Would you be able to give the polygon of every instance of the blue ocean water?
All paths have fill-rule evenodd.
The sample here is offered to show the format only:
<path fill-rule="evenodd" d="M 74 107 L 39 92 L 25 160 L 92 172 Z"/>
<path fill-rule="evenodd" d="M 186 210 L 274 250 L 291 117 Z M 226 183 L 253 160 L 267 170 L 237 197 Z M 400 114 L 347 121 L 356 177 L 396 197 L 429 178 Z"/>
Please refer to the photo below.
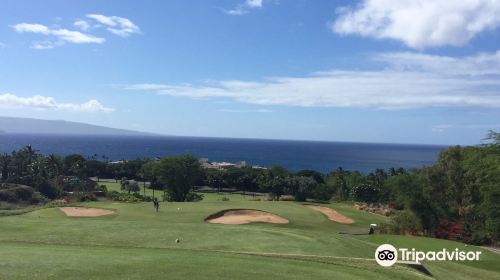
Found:
<path fill-rule="evenodd" d="M 433 164 L 437 159 L 439 151 L 447 147 L 443 146 L 396 144 L 382 144 L 306 141 L 269 140 L 215 138 L 194 137 L 108 136 L 72 136 L 50 135 L 0 134 L 0 153 L 9 153 L 14 150 L 30 144 L 43 154 L 53 154 L 66 155 L 76 153 L 90 157 L 96 154 L 102 159 L 102 155 L 111 160 L 132 159 L 148 157 L 152 158 L 171 155 L 190 154 L 200 157 L 205 157 L 212 161 L 226 161 L 233 162 L 244 160 L 250 165 L 257 165 L 269 167 L 273 165 L 280 165 L 290 170 L 313 169 L 324 173 L 332 171 L 339 167 L 349 170 L 357 170 L 363 173 L 367 173 L 377 168 L 387 169 L 391 167 L 415 168 Z"/>

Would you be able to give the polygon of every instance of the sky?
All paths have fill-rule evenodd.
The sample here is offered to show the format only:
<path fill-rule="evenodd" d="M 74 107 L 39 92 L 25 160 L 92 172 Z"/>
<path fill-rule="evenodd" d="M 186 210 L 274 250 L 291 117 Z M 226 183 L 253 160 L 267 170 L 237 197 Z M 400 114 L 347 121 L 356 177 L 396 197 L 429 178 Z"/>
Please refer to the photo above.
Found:
<path fill-rule="evenodd" d="M 251 0 L 93 1 L 49 0 L 45 1 L 3 0 L 0 5 L 0 116 L 24 117 L 73 121 L 169 135 L 394 143 L 445 144 L 479 144 L 489 130 L 500 131 L 500 1 L 496 0 L 372 0 L 350 1 L 318 0 Z"/>

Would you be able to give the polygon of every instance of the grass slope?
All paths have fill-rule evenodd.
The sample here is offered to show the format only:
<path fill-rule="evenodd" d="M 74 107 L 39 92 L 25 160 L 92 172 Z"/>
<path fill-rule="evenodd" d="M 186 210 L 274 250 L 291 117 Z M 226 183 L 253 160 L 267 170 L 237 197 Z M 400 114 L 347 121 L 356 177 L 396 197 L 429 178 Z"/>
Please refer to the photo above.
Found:
<path fill-rule="evenodd" d="M 220 202 L 221 195 L 207 194 L 202 202 L 190 203 L 162 203 L 159 213 L 154 212 L 152 203 L 121 203 L 103 202 L 81 203 L 85 206 L 114 209 L 117 213 L 111 216 L 94 218 L 81 218 L 67 217 L 56 208 L 47 208 L 16 216 L 0 217 L 0 279 L 110 279 L 147 279 L 153 277 L 175 279 L 330 279 L 421 279 L 427 277 L 401 264 L 386 269 L 378 266 L 372 258 L 376 247 L 383 243 L 426 250 L 448 248 L 476 249 L 455 242 L 425 238 L 386 235 L 366 236 L 342 236 L 338 232 L 366 232 L 369 224 L 383 222 L 386 218 L 378 215 L 357 211 L 344 204 L 326 205 L 357 221 L 353 225 L 342 225 L 329 221 L 321 214 L 294 202 L 270 202 L 250 201 L 251 197 L 239 195 L 227 195 L 231 201 Z M 500 279 L 500 256 L 483 249 L 482 261 L 478 262 L 431 262 L 424 263 L 437 279 Z M 284 225 L 268 224 L 224 225 L 204 223 L 204 218 L 212 213 L 229 208 L 247 208 L 268 211 L 288 219 L 291 223 Z M 183 240 L 178 244 L 174 242 L 176 238 Z"/>

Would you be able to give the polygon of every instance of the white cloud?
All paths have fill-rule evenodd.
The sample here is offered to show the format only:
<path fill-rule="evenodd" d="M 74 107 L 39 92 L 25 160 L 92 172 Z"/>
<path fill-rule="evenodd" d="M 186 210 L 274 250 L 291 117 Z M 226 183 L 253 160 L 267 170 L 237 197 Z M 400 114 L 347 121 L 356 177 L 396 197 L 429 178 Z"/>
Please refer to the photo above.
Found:
<path fill-rule="evenodd" d="M 75 26 L 83 31 L 88 31 L 91 27 L 91 26 L 87 21 L 79 19 L 80 20 L 76 20 L 74 23 Z"/>
<path fill-rule="evenodd" d="M 409 52 L 395 53 L 389 53 L 376 55 L 374 59 L 389 64 L 392 68 L 409 71 L 408 70 L 431 72 L 437 74 L 444 73 L 451 75 L 467 75 L 471 76 L 494 75 L 500 75 L 500 51 L 493 53 L 481 53 L 477 55 L 459 58 L 433 55 L 419 54 Z"/>
<path fill-rule="evenodd" d="M 227 10 L 223 10 L 226 14 L 233 15 L 242 15 L 248 13 L 251 9 L 262 8 L 263 6 L 263 0 L 247 0 L 243 3 L 239 4 L 235 7 L 232 9 Z"/>
<path fill-rule="evenodd" d="M 67 43 L 82 44 L 91 43 L 100 44 L 105 42 L 105 38 L 98 37 L 87 33 L 92 29 L 105 26 L 107 30 L 116 35 L 123 37 L 127 37 L 135 33 L 140 33 L 140 29 L 133 22 L 126 18 L 114 16 L 107 16 L 96 14 L 88 14 L 89 21 L 81 19 L 77 20 L 72 24 L 83 32 L 58 27 L 56 28 L 52 28 L 42 24 L 34 23 L 19 23 L 11 26 L 17 33 L 33 33 L 46 36 L 49 39 L 41 42 L 37 41 L 31 44 L 31 48 L 36 49 L 50 49 Z"/>
<path fill-rule="evenodd" d="M 0 94 L 0 107 L 9 108 L 31 108 L 36 109 L 59 110 L 78 112 L 112 112 L 116 109 L 106 107 L 96 100 L 91 100 L 84 103 L 79 104 L 71 103 L 60 103 L 56 101 L 53 97 L 49 97 L 37 95 L 32 97 L 22 97 L 7 93 L 5 94 Z"/>
<path fill-rule="evenodd" d="M 254 8 L 261 8 L 263 5 L 263 0 L 247 0 L 246 3 L 247 6 Z"/>
<path fill-rule="evenodd" d="M 47 41 L 43 41 L 45 42 L 33 42 L 30 47 L 31 48 L 41 50 L 50 49 L 54 48 L 57 44 L 53 43 L 55 42 Z"/>
<path fill-rule="evenodd" d="M 99 44 L 104 42 L 105 40 L 104 38 L 100 38 L 90 35 L 82 33 L 77 31 L 73 31 L 65 29 L 57 29 L 55 30 L 51 30 L 51 34 L 56 36 L 60 39 L 67 42 L 79 44 L 86 43 L 95 43 Z"/>
<path fill-rule="evenodd" d="M 219 112 L 236 113 L 270 113 L 274 112 L 273 110 L 265 109 L 258 109 L 250 110 L 232 109 L 220 109 Z"/>
<path fill-rule="evenodd" d="M 364 0 L 354 7 L 345 7 L 337 10 L 338 18 L 330 24 L 332 30 L 340 34 L 354 34 L 381 39 L 395 39 L 403 42 L 409 47 L 419 49 L 443 46 L 463 46 L 481 31 L 497 29 L 500 25 L 500 1 L 492 0 L 469 0 L 459 1 L 437 0 Z"/>
<path fill-rule="evenodd" d="M 62 28 L 52 29 L 46 26 L 41 24 L 20 23 L 12 26 L 12 27 L 16 32 L 21 33 L 34 33 L 53 37 L 57 40 L 53 41 L 46 41 L 42 43 L 36 42 L 32 45 L 32 48 L 39 49 L 45 49 L 52 48 L 57 45 L 61 45 L 65 43 L 65 42 L 70 43 L 79 44 L 94 43 L 99 44 L 103 43 L 105 39 L 82 33 L 78 31 L 74 31 Z"/>
<path fill-rule="evenodd" d="M 132 90 L 154 91 L 161 95 L 165 95 L 195 98 L 223 98 L 245 103 L 264 105 L 281 105 L 311 107 L 335 107 L 358 108 L 397 109 L 428 107 L 473 107 L 500 108 L 500 52 L 492 54 L 482 54 L 469 57 L 457 58 L 410 53 L 392 53 L 377 55 L 372 58 L 387 65 L 382 70 L 364 71 L 346 71 L 336 70 L 319 72 L 303 77 L 275 77 L 260 81 L 208 81 L 195 84 L 174 85 L 166 84 L 137 84 L 126 86 L 125 89 Z"/>
<path fill-rule="evenodd" d="M 49 28 L 41 24 L 40 24 L 20 23 L 13 26 L 12 26 L 15 30 L 16 32 L 21 33 L 30 32 L 34 33 L 38 33 L 46 35 L 48 35 L 51 33 L 50 32 Z"/>
<path fill-rule="evenodd" d="M 108 16 L 97 14 L 88 14 L 87 17 L 96 21 L 103 25 L 105 25 L 107 30 L 116 35 L 123 37 L 127 37 L 131 35 L 136 33 L 140 33 L 139 27 L 133 23 L 133 22 L 126 18 L 114 16 Z"/>
<path fill-rule="evenodd" d="M 453 129 L 457 129 L 461 130 L 466 129 L 472 129 L 481 130 L 481 131 L 500 128 L 500 124 L 499 123 L 495 124 L 444 124 L 436 125 L 432 126 L 431 131 L 441 133 L 447 130 Z"/>

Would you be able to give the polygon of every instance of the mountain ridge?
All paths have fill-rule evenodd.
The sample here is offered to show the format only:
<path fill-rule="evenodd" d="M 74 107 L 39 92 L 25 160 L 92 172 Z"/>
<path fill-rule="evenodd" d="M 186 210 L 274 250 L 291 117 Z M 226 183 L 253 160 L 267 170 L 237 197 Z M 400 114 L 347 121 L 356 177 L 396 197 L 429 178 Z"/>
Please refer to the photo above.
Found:
<path fill-rule="evenodd" d="M 131 130 L 114 128 L 103 126 L 63 120 L 49 120 L 30 118 L 8 117 L 0 116 L 0 134 L 17 134 L 15 133 L 23 134 L 27 133 L 36 134 L 50 134 L 83 135 L 105 135 L 114 136 L 112 135 L 121 136 L 154 136 L 159 134 Z"/>

